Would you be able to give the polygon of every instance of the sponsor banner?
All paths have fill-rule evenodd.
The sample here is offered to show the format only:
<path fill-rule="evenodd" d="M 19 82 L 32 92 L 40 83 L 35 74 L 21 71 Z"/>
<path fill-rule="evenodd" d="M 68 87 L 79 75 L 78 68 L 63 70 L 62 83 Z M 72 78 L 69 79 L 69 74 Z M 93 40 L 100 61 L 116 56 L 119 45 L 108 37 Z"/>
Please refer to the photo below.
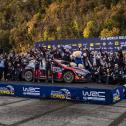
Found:
<path fill-rule="evenodd" d="M 117 102 L 123 99 L 124 99 L 124 87 L 120 86 L 118 88 L 114 89 L 99 89 L 83 87 L 82 88 L 76 87 L 60 86 L 46 85 L 48 84 L 42 85 L 36 85 L 38 86 L 31 84 L 0 84 L 0 95 L 9 96 L 24 97 L 35 98 L 39 98 L 56 99 L 69 100 L 85 102 L 99 104 L 112 104 Z"/>
<path fill-rule="evenodd" d="M 118 90 L 117 88 L 113 94 L 113 102 L 119 101 L 121 99 L 120 96 L 121 98 L 120 93 L 119 88 Z"/>
<path fill-rule="evenodd" d="M 112 93 L 113 103 L 115 103 L 123 99 L 125 99 L 125 89 L 122 85 L 122 87 L 119 87 L 113 90 L 112 89 Z"/>
<path fill-rule="evenodd" d="M 23 95 L 30 96 L 40 96 L 40 87 L 36 87 L 31 86 L 27 87 L 22 87 L 23 93 Z"/>
<path fill-rule="evenodd" d="M 13 86 L 11 85 L 0 85 L 0 95 L 15 95 L 15 90 Z"/>
<path fill-rule="evenodd" d="M 71 45 L 72 49 L 74 50 L 78 50 L 79 46 L 81 48 L 87 48 L 91 50 L 101 50 L 99 49 L 106 51 L 116 51 L 120 49 L 121 48 L 125 50 L 125 48 L 122 48 L 126 46 L 126 36 L 116 36 L 116 37 L 100 38 L 88 38 L 78 39 L 64 40 L 46 41 L 40 42 L 36 42 L 34 43 L 34 47 L 36 47 L 37 48 L 42 46 L 45 47 L 51 48 L 52 45 L 58 46 L 59 45 Z"/>
<path fill-rule="evenodd" d="M 107 92 L 103 91 L 91 91 L 93 90 L 87 91 L 83 90 L 82 92 L 83 98 L 83 100 L 91 100 L 96 101 L 94 100 L 101 101 L 106 101 L 105 93 Z"/>
<path fill-rule="evenodd" d="M 71 93 L 68 89 L 62 88 L 64 89 L 56 90 L 52 90 L 51 93 L 51 98 L 58 99 L 62 99 L 71 100 Z"/>
<path fill-rule="evenodd" d="M 113 89 L 100 89 L 82 88 L 68 87 L 52 86 L 45 86 L 41 88 L 41 97 L 46 98 L 57 99 L 70 100 L 86 102 L 100 104 L 110 104 L 114 103 L 113 99 L 112 92 Z M 116 100 L 117 101 L 119 101 L 124 98 L 122 96 L 121 98 Z M 116 94 L 113 95 L 116 97 Z M 122 86 L 121 89 L 122 91 Z"/>

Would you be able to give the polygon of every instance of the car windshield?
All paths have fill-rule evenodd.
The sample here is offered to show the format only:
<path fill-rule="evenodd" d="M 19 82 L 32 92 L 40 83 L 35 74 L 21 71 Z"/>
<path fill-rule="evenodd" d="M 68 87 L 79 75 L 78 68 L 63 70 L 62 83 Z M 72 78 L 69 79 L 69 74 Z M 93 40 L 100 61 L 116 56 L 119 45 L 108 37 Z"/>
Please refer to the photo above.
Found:
<path fill-rule="evenodd" d="M 70 67 L 70 62 L 65 61 L 61 60 L 55 60 L 58 62 L 63 65 Z"/>
<path fill-rule="evenodd" d="M 62 61 L 61 64 L 67 66 L 71 67 L 70 66 L 70 63 L 65 61 Z"/>

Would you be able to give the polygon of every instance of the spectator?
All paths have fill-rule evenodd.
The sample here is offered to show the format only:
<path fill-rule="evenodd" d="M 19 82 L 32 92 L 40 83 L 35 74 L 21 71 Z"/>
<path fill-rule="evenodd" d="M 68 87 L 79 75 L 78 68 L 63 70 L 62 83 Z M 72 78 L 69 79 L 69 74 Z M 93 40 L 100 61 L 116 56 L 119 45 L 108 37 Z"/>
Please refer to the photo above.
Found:
<path fill-rule="evenodd" d="M 5 61 L 3 55 L 1 53 L 0 58 L 0 81 L 3 77 L 3 75 L 5 67 Z"/>
<path fill-rule="evenodd" d="M 97 51 L 90 51 L 81 47 L 82 48 L 78 51 L 73 51 L 69 45 L 63 47 L 59 46 L 58 47 L 54 46 L 50 49 L 48 50 L 42 47 L 37 48 L 39 49 L 34 48 L 28 51 L 27 53 L 23 54 L 16 53 L 13 51 L 8 54 L 7 54 L 3 52 L 0 54 L 0 81 L 3 77 L 6 80 L 21 80 L 21 75 L 24 68 L 30 64 L 32 67 L 35 66 L 35 62 L 37 62 L 35 69 L 39 69 L 41 65 L 41 69 L 44 69 L 47 75 L 50 68 L 50 61 L 54 59 L 59 59 L 64 60 L 68 62 L 72 61 L 71 66 L 76 67 L 80 67 L 80 69 L 85 69 L 89 70 L 92 74 L 92 80 L 99 83 L 103 82 L 108 84 L 114 82 L 114 83 L 118 83 L 123 80 L 124 80 L 126 84 L 126 53 L 124 56 L 121 50 L 117 52 L 112 53 L 101 51 L 103 50 Z"/>
<path fill-rule="evenodd" d="M 71 56 L 71 51 L 69 49 L 65 49 L 64 52 L 63 60 L 70 62 L 71 61 L 70 54 Z"/>

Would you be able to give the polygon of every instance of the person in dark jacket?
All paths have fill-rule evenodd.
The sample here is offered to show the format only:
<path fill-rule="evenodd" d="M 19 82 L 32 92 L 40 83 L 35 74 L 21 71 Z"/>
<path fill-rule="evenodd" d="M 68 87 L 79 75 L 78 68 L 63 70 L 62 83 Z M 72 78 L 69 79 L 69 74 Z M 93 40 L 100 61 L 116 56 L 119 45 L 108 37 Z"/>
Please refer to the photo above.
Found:
<path fill-rule="evenodd" d="M 122 77 L 123 73 L 121 68 L 120 68 L 118 64 L 115 64 L 113 71 L 113 83 L 116 84 L 123 82 L 122 81 Z"/>
<path fill-rule="evenodd" d="M 69 49 L 65 49 L 64 52 L 63 60 L 70 62 L 71 60 L 70 55 L 71 57 L 71 53 Z"/>
<path fill-rule="evenodd" d="M 3 56 L 4 55 L 0 55 L 0 81 L 3 77 L 3 75 L 5 68 L 5 60 Z"/>

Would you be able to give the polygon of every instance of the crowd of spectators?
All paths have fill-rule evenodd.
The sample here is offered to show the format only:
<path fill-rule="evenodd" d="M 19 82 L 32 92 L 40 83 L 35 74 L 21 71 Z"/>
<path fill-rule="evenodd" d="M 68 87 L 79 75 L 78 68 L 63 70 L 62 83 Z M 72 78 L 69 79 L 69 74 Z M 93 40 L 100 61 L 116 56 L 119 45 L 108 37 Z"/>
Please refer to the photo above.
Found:
<path fill-rule="evenodd" d="M 22 72 L 25 67 L 29 62 L 30 60 L 34 60 L 38 62 L 42 62 L 43 60 L 47 62 L 49 62 L 49 59 L 53 59 L 53 58 L 57 59 L 61 59 L 66 61 L 69 62 L 75 63 L 77 68 L 81 63 L 81 68 L 86 69 L 91 72 L 92 76 L 92 80 L 93 82 L 104 83 L 126 83 L 126 54 L 124 53 L 120 50 L 116 52 L 109 52 L 100 50 L 98 51 L 90 51 L 87 49 L 78 48 L 78 50 L 76 50 L 81 52 L 81 56 L 80 57 L 76 57 L 72 55 L 74 51 L 68 46 L 61 47 L 57 47 L 53 46 L 52 49 L 46 49 L 42 47 L 38 48 L 34 48 L 27 51 L 27 53 L 16 53 L 13 51 L 9 53 L 8 54 L 4 52 L 0 53 L 0 80 L 8 81 L 11 80 L 22 80 Z"/>

